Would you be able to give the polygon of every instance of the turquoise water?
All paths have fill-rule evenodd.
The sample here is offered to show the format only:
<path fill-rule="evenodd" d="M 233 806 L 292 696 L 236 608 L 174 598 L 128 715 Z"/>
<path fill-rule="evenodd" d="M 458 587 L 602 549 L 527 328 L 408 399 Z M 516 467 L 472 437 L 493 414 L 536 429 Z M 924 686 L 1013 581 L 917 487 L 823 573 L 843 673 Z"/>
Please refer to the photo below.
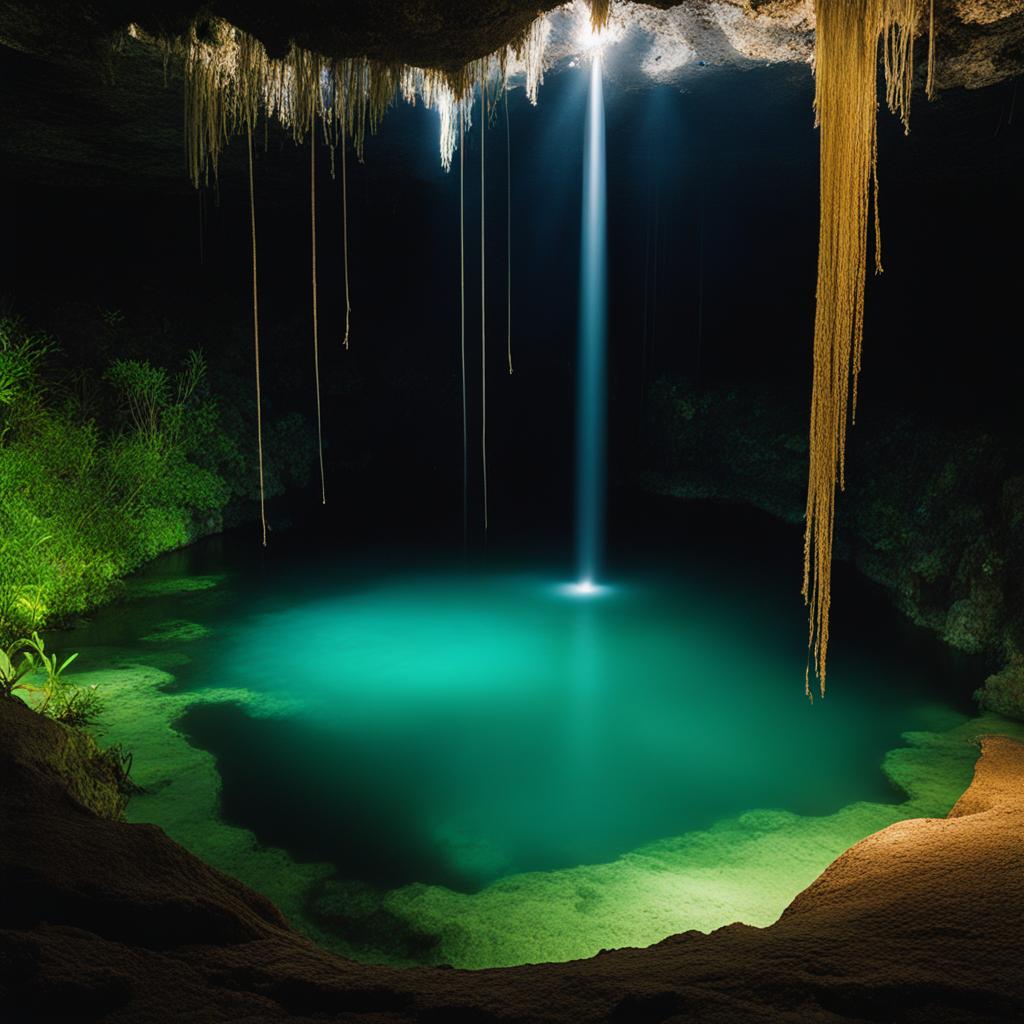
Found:
<path fill-rule="evenodd" d="M 653 941 L 685 926 L 706 927 L 738 919 L 765 924 L 847 844 L 901 816 L 905 796 L 881 766 L 906 732 L 955 729 L 964 720 L 943 699 L 933 665 L 895 627 L 873 591 L 846 603 L 834 643 L 829 696 L 811 706 L 803 697 L 805 614 L 787 576 L 718 541 L 636 559 L 600 596 L 567 595 L 559 574 L 534 571 L 512 557 L 472 571 L 418 556 L 397 569 L 395 551 L 301 550 L 265 563 L 248 543 L 213 542 L 156 563 L 132 583 L 131 598 L 60 638 L 60 647 L 81 650 L 80 674 L 107 693 L 106 735 L 135 749 L 137 776 L 147 791 L 132 803 L 132 818 L 157 822 L 187 846 L 275 898 L 298 923 L 328 945 L 371 960 L 460 962 L 470 966 L 577 955 L 626 941 Z M 946 764 L 942 794 L 911 806 L 913 813 L 943 813 L 969 778 L 974 751 L 962 740 Z M 512 926 L 510 914 L 533 906 L 530 922 Z M 688 877 L 689 895 L 665 896 Z M 627 893 L 634 922 L 622 921 Z"/>
<path fill-rule="evenodd" d="M 813 708 L 802 699 L 802 664 L 772 635 L 787 625 L 751 595 L 717 592 L 703 580 L 637 579 L 589 600 L 564 596 L 554 582 L 534 575 L 401 575 L 327 595 L 280 595 L 280 601 L 216 623 L 200 684 L 282 693 L 300 704 L 286 722 L 249 716 L 241 705 L 204 704 L 187 713 L 179 725 L 194 743 L 217 754 L 227 817 L 249 825 L 261 839 L 310 859 L 327 860 L 354 877 L 390 885 L 423 881 L 469 891 L 506 874 L 608 860 L 646 842 L 695 828 L 750 807 L 780 807 L 819 815 L 858 798 L 881 798 L 891 791 L 877 769 L 882 755 L 903 729 L 921 725 L 912 690 L 877 666 L 837 666 L 835 696 Z"/>

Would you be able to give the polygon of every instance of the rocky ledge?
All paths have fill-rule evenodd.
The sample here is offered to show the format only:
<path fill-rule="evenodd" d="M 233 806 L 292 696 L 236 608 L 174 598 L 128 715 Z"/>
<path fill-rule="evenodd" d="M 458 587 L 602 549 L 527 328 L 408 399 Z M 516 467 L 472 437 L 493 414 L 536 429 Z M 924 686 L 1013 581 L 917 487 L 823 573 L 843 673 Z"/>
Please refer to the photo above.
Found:
<path fill-rule="evenodd" d="M 933 631 L 952 648 L 983 658 L 990 673 L 978 695 L 982 708 L 1024 721 L 1024 453 L 1019 442 L 977 429 L 945 427 L 890 410 L 874 409 L 857 420 L 856 443 L 848 447 L 847 487 L 838 500 L 836 555 L 888 590 L 896 606 L 914 622 Z M 802 523 L 806 499 L 807 443 L 804 403 L 749 386 L 694 388 L 682 381 L 663 379 L 653 388 L 647 412 L 645 466 L 636 482 L 649 491 L 689 499 L 712 499 L 750 504 L 791 523 Z"/>
<path fill-rule="evenodd" d="M 1020 925 L 1024 912 L 1024 747 L 1002 736 L 985 737 L 973 782 L 947 818 L 899 822 L 865 840 L 840 857 L 766 930 L 735 924 L 707 935 L 691 931 L 647 949 L 620 949 L 585 961 L 473 972 L 436 968 L 396 970 L 354 964 L 322 951 L 293 931 L 268 901 L 196 859 L 154 827 L 118 821 L 118 796 L 93 767 L 94 748 L 11 699 L 0 703 L 0 1000 L 6 1021 L 194 1022 L 353 1021 L 398 1024 L 402 1022 L 609 1022 L 889 1021 L 912 1022 L 1020 1020 L 1024 1014 L 1024 974 L 1019 969 Z"/>

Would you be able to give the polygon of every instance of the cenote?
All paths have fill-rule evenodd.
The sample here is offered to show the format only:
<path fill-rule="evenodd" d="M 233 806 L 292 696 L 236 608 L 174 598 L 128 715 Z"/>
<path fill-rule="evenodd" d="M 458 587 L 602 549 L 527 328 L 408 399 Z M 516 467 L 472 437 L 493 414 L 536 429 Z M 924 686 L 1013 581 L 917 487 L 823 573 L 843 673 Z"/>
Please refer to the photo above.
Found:
<path fill-rule="evenodd" d="M 605 588 L 581 597 L 558 563 L 526 554 L 518 542 L 498 546 L 472 564 L 418 544 L 388 545 L 379 536 L 358 549 L 308 530 L 284 537 L 264 554 L 240 531 L 161 559 L 129 582 L 130 602 L 104 610 L 59 642 L 81 651 L 78 674 L 119 694 L 104 720 L 104 738 L 133 744 L 142 792 L 129 806 L 132 820 L 150 821 L 257 888 L 268 888 L 320 942 L 361 959 L 480 966 L 574 957 L 627 940 L 649 942 L 689 927 L 712 928 L 736 919 L 768 924 L 838 851 L 886 822 L 921 813 L 943 814 L 969 779 L 972 761 L 962 689 L 968 668 L 920 630 L 903 625 L 874 589 L 846 573 L 843 614 L 874 639 L 869 652 L 838 641 L 834 655 L 835 693 L 815 704 L 789 699 L 801 687 L 806 656 L 801 640 L 802 604 L 788 580 L 786 552 L 799 549 L 799 532 L 735 506 L 681 515 L 671 502 L 631 499 L 617 507 Z M 906 733 L 930 736 L 924 752 L 907 743 Z M 506 922 L 530 917 L 520 933 Z"/>
<path fill-rule="evenodd" d="M 273 17 L 235 5 L 96 1 L 86 12 L 0 4 L 2 198 L 11 241 L 0 249 L 0 739 L 0 846 L 0 1004 L 10 964 L 27 963 L 16 1022 L 83 999 L 98 1022 L 171 1021 L 132 1002 L 182 984 L 181 1020 L 322 1019 L 356 1011 L 444 1024 L 540 1021 L 538 1006 L 468 986 L 538 975 L 564 987 L 544 1024 L 703 1018 L 678 965 L 586 1012 L 573 1002 L 599 989 L 561 975 L 677 955 L 715 992 L 736 982 L 732 1011 L 785 960 L 789 989 L 749 998 L 790 1019 L 935 1020 L 925 999 L 1019 1009 L 986 965 L 954 970 L 938 955 L 966 937 L 983 951 L 1001 902 L 1011 830 L 992 792 L 1024 792 L 1013 758 L 1024 733 L 1024 442 L 1009 340 L 1019 335 L 1019 266 L 1013 263 L 1024 141 L 1018 86 L 1024 58 L 1022 5 L 872 3 L 479 3 L 271 4 Z M 31 981 L 55 963 L 91 970 L 81 988 Z M 894 934 L 908 955 L 846 963 Z M 958 904 L 941 888 L 947 867 L 967 894 Z M 209 962 L 195 991 L 174 972 Z M 135 981 L 159 961 L 160 983 Z"/>

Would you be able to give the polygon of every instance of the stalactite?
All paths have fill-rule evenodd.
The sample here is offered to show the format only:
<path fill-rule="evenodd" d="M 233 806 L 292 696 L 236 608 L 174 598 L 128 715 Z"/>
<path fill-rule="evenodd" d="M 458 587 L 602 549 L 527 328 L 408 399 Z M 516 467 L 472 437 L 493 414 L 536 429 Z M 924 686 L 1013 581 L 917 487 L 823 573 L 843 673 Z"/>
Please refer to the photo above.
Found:
<path fill-rule="evenodd" d="M 472 95 L 482 72 L 496 69 L 503 84 L 513 60 L 525 75 L 527 96 L 535 103 L 537 87 L 543 79 L 543 57 L 550 30 L 547 20 L 539 17 L 522 34 L 494 54 L 455 70 L 422 69 L 363 58 L 330 59 L 294 45 L 280 58 L 270 57 L 260 42 L 222 19 L 205 17 L 192 24 L 184 37 L 162 43 L 166 55 L 180 56 L 184 62 L 186 151 L 189 174 L 196 185 L 216 175 L 220 153 L 232 133 L 244 127 L 245 111 L 255 108 L 275 118 L 301 142 L 319 118 L 327 140 L 349 138 L 361 158 L 367 131 L 373 133 L 398 96 L 439 110 L 441 117 L 441 156 L 444 167 L 449 168 L 454 148 L 456 111 Z"/>
<path fill-rule="evenodd" d="M 311 252 L 311 287 L 313 348 L 315 377 L 318 450 L 322 504 L 326 505 L 326 486 L 324 465 L 321 390 L 318 327 L 317 262 L 316 186 L 316 143 L 315 134 L 311 130 L 310 135 Z"/>
<path fill-rule="evenodd" d="M 917 17 L 914 0 L 817 0 L 815 112 L 820 132 L 820 229 L 810 424 L 809 471 L 804 550 L 803 596 L 809 606 L 807 694 L 812 667 L 823 696 L 825 692 L 836 490 L 845 486 L 845 452 L 847 424 L 856 406 L 863 334 L 869 191 L 875 195 L 876 269 L 881 269 L 877 198 L 877 71 L 879 38 L 883 40 L 887 103 L 908 124 L 912 65 L 912 43 Z"/>
<path fill-rule="evenodd" d="M 651 251 L 651 213 L 650 190 L 648 196 L 645 208 L 645 221 L 646 225 L 645 238 L 643 300 L 643 311 L 641 341 L 640 381 L 640 409 L 643 410 L 646 397 L 648 337 L 650 283 Z"/>
<path fill-rule="evenodd" d="M 349 274 L 348 216 L 346 139 L 343 134 L 340 141 L 341 151 L 342 218 L 344 295 L 345 299 L 345 326 L 343 342 L 343 348 L 349 349 L 351 310 Z"/>
<path fill-rule="evenodd" d="M 704 303 L 704 195 L 702 187 L 699 205 L 698 236 L 697 306 L 695 376 L 696 385 L 700 387 L 703 349 Z"/>
<path fill-rule="evenodd" d="M 544 56 L 552 25 L 545 17 L 534 21 L 524 42 L 522 55 L 525 65 L 525 90 L 527 98 L 532 105 L 537 104 L 539 86 L 544 83 Z"/>
<path fill-rule="evenodd" d="M 511 250 L 511 146 L 507 84 L 503 91 L 506 135 L 506 183 L 507 187 L 506 204 L 506 235 L 507 293 L 506 297 L 507 309 L 507 364 L 509 376 L 513 375 L 512 344 L 512 311 L 511 288 L 512 271 Z"/>
<path fill-rule="evenodd" d="M 934 99 L 935 93 L 934 73 L 935 59 L 935 0 L 929 0 L 929 17 L 927 65 L 926 94 L 929 100 Z"/>
<path fill-rule="evenodd" d="M 460 111 L 459 168 L 459 221 L 460 243 L 460 346 L 463 456 L 463 548 L 465 553 L 468 543 L 468 425 L 466 357 L 465 274 L 465 237 L 464 174 L 465 132 L 466 117 L 464 111 Z"/>
<path fill-rule="evenodd" d="M 267 546 L 267 523 L 265 507 L 265 487 L 262 421 L 262 402 L 259 327 L 257 262 L 256 224 L 253 157 L 252 125 L 250 121 L 247 127 L 248 172 L 250 208 L 253 321 L 258 455 L 261 535 L 263 547 Z"/>
<path fill-rule="evenodd" d="M 485 535 L 489 527 L 488 464 L 487 455 L 487 386 L 486 363 L 486 263 L 485 240 L 485 139 L 487 123 L 486 98 L 486 82 L 481 64 L 480 90 L 481 96 L 480 157 L 480 242 L 481 264 L 481 421 L 483 508 L 483 519 Z"/>
<path fill-rule="evenodd" d="M 874 199 L 875 270 L 882 270 L 877 178 L 876 87 L 879 39 L 883 46 L 887 104 L 908 127 L 918 0 L 816 0 L 817 32 L 815 110 L 821 133 L 821 208 L 803 589 L 809 612 L 808 687 L 811 665 L 824 693 L 836 487 L 844 487 L 847 420 L 855 414 L 863 332 L 869 195 Z M 165 52 L 184 54 L 186 149 L 191 178 L 198 185 L 212 178 L 216 188 L 219 153 L 231 134 L 243 126 L 250 141 L 258 113 L 276 117 L 299 140 L 312 131 L 319 117 L 327 140 L 350 141 L 361 156 L 366 132 L 372 132 L 398 95 L 441 111 L 441 163 L 449 167 L 457 134 L 460 146 L 460 239 L 463 371 L 465 377 L 464 238 L 464 137 L 476 84 L 481 91 L 481 427 L 485 531 L 489 522 L 486 437 L 486 316 L 485 143 L 488 79 L 507 89 L 510 60 L 522 61 L 531 102 L 543 73 L 543 50 L 550 26 L 541 18 L 508 47 L 455 71 L 422 70 L 358 58 L 331 60 L 293 46 L 283 58 L 270 58 L 260 42 L 218 19 L 205 18 L 201 34 L 194 23 L 185 39 L 166 44 Z M 649 358 L 655 362 L 660 229 L 656 222 Z M 346 167 L 343 147 L 342 178 L 345 258 L 346 348 L 350 322 Z M 934 0 L 929 0 L 928 94 L 934 93 L 935 19 Z M 589 0 L 593 28 L 607 26 L 611 0 Z M 511 264 L 507 284 L 509 311 L 507 346 L 511 370 Z M 511 187 L 509 175 L 506 217 L 509 239 Z M 252 191 L 255 313 L 255 216 Z M 506 99 L 506 140 L 510 138 Z"/>
<path fill-rule="evenodd" d="M 660 184 L 655 185 L 653 225 L 654 233 L 653 243 L 651 297 L 650 329 L 648 337 L 647 357 L 649 370 L 648 375 L 649 379 L 656 379 L 657 375 L 656 366 L 656 358 L 658 331 L 659 272 L 662 249 L 662 239 L 663 235 L 660 214 Z"/>
<path fill-rule="evenodd" d="M 607 25 L 610 17 L 611 9 L 611 0 L 589 0 L 591 15 L 591 24 L 593 31 L 600 31 Z"/>

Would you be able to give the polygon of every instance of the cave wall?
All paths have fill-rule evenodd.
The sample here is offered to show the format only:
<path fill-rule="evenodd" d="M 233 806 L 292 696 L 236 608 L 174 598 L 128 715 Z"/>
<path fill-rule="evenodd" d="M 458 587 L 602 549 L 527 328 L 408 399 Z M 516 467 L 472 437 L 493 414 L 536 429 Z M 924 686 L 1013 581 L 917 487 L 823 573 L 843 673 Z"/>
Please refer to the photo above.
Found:
<path fill-rule="evenodd" d="M 954 649 L 983 657 L 992 671 L 977 695 L 984 708 L 1024 720 L 1024 442 L 1019 438 L 972 427 L 932 423 L 920 413 L 873 408 L 862 412 L 847 444 L 846 490 L 838 496 L 835 554 L 887 589 L 897 607 L 912 621 L 932 631 Z M 680 379 L 665 378 L 652 387 L 645 427 L 644 467 L 635 480 L 651 492 L 683 498 L 747 503 L 794 524 L 803 523 L 807 477 L 807 436 L 804 404 L 761 384 L 735 384 L 697 388 Z"/>

